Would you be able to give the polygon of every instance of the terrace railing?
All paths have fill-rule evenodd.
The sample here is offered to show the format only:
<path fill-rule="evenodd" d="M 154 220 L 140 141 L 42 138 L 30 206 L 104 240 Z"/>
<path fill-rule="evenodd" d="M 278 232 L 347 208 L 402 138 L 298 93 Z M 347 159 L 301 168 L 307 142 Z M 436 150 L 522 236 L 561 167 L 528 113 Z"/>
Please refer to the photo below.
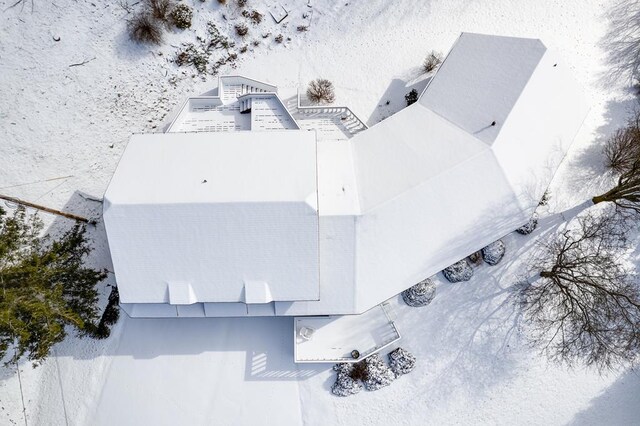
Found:
<path fill-rule="evenodd" d="M 300 93 L 298 90 L 297 95 L 297 107 L 298 113 L 303 114 L 328 115 L 333 116 L 340 115 L 341 120 L 348 123 L 349 125 L 345 125 L 353 135 L 359 132 L 368 129 L 368 126 L 351 110 L 347 107 L 341 106 L 305 106 L 301 105 L 301 100 Z"/>

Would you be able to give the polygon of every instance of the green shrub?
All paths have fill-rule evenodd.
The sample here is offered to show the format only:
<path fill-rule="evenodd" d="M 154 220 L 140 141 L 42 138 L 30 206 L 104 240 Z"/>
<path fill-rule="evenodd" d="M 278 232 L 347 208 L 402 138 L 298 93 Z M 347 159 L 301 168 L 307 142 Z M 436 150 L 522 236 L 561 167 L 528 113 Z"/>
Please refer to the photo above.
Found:
<path fill-rule="evenodd" d="M 413 88 L 410 92 L 405 95 L 405 99 L 408 107 L 414 103 L 418 100 L 418 92 L 414 89 Z"/>

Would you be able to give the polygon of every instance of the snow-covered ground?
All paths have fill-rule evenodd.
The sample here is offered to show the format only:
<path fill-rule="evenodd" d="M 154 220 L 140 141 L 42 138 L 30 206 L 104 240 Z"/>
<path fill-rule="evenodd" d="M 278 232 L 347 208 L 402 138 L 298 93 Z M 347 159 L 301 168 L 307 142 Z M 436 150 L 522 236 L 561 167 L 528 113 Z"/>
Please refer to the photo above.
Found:
<path fill-rule="evenodd" d="M 327 366 L 294 365 L 291 336 L 292 319 L 230 319 L 120 320 L 106 342 L 68 337 L 43 365 L 33 370 L 28 362 L 0 369 L 0 424 L 24 424 L 23 407 L 29 424 L 401 424 L 637 424 L 640 420 L 640 376 L 630 371 L 599 376 L 595 371 L 552 365 L 524 343 L 514 307 L 506 300 L 535 238 L 554 222 L 542 220 L 541 230 L 527 237 L 514 234 L 506 237 L 507 254 L 499 266 L 479 268 L 471 282 L 455 284 L 439 282 L 436 299 L 426 308 L 409 308 L 396 298 L 401 345 L 418 357 L 417 369 L 383 389 L 338 399 L 328 392 L 336 374 Z M 125 34 L 127 12 L 114 1 L 31 0 L 9 9 L 14 0 L 0 1 L 0 192 L 79 214 L 99 216 L 100 204 L 84 197 L 101 197 L 131 133 L 162 130 L 168 117 L 188 94 L 206 92 L 215 85 L 215 77 L 202 78 L 192 69 L 178 68 L 170 61 L 181 41 L 195 41 L 194 31 L 203 35 L 206 21 L 214 20 L 227 32 L 239 18 L 232 1 L 224 8 L 215 1 L 184 1 L 197 9 L 192 30 L 168 32 L 162 47 L 133 47 Z M 426 84 L 418 69 L 428 50 L 447 51 L 461 31 L 536 37 L 565 56 L 593 104 L 591 113 L 552 185 L 549 214 L 580 203 L 610 183 L 603 175 L 599 144 L 619 125 L 635 102 L 621 84 L 606 81 L 610 65 L 602 46 L 610 39 L 607 13 L 613 2 L 598 0 L 412 0 L 389 2 L 384 0 L 325 2 L 282 1 L 290 11 L 286 29 L 273 23 L 266 11 L 279 3 L 274 0 L 249 0 L 249 6 L 267 15 L 260 27 L 249 27 L 260 45 L 241 55 L 235 72 L 277 84 L 286 103 L 311 79 L 321 76 L 335 82 L 338 105 L 347 105 L 370 126 L 404 107 L 404 94 Z M 111 267 L 102 225 L 90 230 L 96 249 L 90 262 L 97 267 Z M 65 221 L 48 219 L 53 231 L 65 226 Z M 279 32 L 286 38 L 282 45 L 272 40 Z M 297 32 L 298 25 L 309 25 L 309 31 Z"/>

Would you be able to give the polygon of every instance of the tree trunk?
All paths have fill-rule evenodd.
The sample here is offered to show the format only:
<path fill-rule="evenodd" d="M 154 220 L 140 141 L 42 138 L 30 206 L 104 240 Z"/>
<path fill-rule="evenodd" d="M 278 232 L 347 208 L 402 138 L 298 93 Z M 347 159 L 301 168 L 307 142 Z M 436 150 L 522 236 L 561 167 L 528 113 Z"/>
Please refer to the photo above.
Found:
<path fill-rule="evenodd" d="M 608 201 L 607 196 L 607 194 L 601 194 L 603 195 L 596 196 L 592 198 L 593 203 L 596 204 L 601 203 L 599 202 L 604 202 Z"/>

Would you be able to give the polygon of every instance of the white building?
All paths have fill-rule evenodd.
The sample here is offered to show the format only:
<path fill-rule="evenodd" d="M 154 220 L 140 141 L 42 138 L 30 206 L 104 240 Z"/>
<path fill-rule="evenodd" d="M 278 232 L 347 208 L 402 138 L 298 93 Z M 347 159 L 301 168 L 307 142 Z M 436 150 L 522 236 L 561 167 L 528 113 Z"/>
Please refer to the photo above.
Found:
<path fill-rule="evenodd" d="M 348 109 L 328 107 L 316 110 L 333 114 L 355 130 L 352 138 L 321 138 L 297 121 L 276 95 L 276 87 L 242 77 L 220 77 L 218 96 L 189 98 L 165 134 L 133 135 L 105 195 L 104 218 L 123 309 L 132 317 L 289 315 L 294 316 L 360 314 L 516 229 L 529 219 L 581 125 L 588 109 L 582 93 L 564 62 L 538 40 L 464 33 L 458 40 L 416 103 L 368 129 Z M 297 114 L 311 113 L 315 110 L 298 110 Z"/>

